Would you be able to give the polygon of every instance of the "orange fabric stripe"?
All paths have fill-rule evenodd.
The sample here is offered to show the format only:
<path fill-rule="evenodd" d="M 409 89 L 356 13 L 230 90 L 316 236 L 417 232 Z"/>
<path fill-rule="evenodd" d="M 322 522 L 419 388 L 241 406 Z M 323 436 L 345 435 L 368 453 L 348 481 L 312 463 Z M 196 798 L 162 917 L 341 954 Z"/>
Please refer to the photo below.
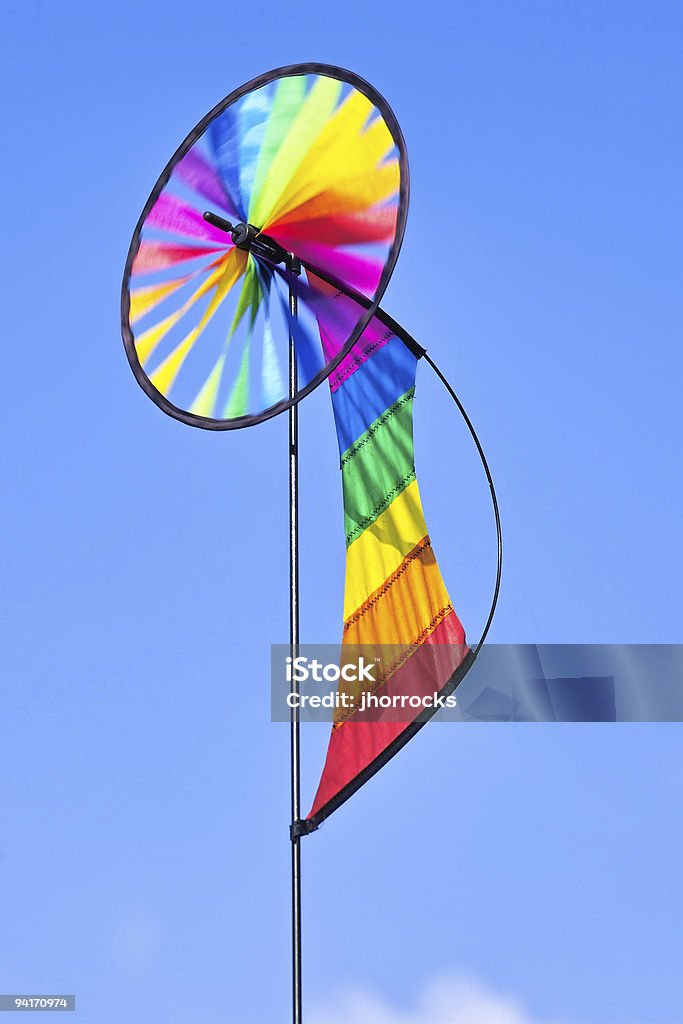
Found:
<path fill-rule="evenodd" d="M 353 615 L 345 622 L 343 644 L 392 644 L 411 645 L 425 639 L 452 608 L 451 604 L 434 555 L 429 537 L 425 536 L 405 557 L 398 567 Z"/>

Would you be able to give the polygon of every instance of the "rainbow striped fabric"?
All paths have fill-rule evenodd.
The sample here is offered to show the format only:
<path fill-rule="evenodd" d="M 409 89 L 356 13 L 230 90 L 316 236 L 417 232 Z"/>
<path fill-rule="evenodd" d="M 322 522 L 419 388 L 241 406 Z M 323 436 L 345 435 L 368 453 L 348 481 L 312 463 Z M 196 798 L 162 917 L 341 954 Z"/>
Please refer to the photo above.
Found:
<path fill-rule="evenodd" d="M 343 646 L 391 652 L 391 665 L 385 662 L 374 689 L 383 694 L 420 696 L 443 690 L 454 678 L 467 653 L 465 634 L 442 580 L 424 520 L 415 469 L 413 442 L 413 407 L 418 357 L 409 346 L 377 317 L 331 377 L 330 386 L 342 469 L 346 541 L 346 572 Z M 369 720 L 361 714 L 341 711 L 335 720 L 322 776 L 305 829 L 312 830 L 386 762 L 413 734 L 420 714 L 407 722 L 405 714 Z"/>
<path fill-rule="evenodd" d="M 140 384 L 166 412 L 194 425 L 218 428 L 247 425 L 280 411 L 288 396 L 289 337 L 293 327 L 288 309 L 289 285 L 273 264 L 233 244 L 232 236 L 202 218 L 206 210 L 232 222 L 248 223 L 302 260 L 304 264 L 338 280 L 371 302 L 382 293 L 400 246 L 407 207 L 407 164 L 401 135 L 391 111 L 367 84 L 345 72 L 296 73 L 296 67 L 262 77 L 226 99 L 186 139 L 156 184 L 134 234 L 124 281 L 122 323 L 128 356 Z M 305 394 L 332 369 L 316 320 L 302 298 L 296 325 L 299 394 Z M 347 323 L 343 345 L 350 345 L 368 323 L 367 308 L 355 307 L 356 321 Z"/>

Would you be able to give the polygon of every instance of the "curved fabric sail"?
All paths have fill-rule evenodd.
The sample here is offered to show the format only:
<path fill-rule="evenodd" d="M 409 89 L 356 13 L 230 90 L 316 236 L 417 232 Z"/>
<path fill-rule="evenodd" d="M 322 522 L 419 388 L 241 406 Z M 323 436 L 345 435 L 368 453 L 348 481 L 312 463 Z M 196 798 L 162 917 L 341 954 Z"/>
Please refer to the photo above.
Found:
<path fill-rule="evenodd" d="M 374 89 L 354 74 L 324 65 L 296 65 L 263 76 L 229 96 L 197 126 L 180 147 L 155 186 L 135 232 L 128 257 L 122 295 L 122 325 L 128 358 L 140 384 L 164 411 L 195 426 L 222 429 L 251 425 L 280 412 L 321 382 L 364 330 L 391 274 L 402 239 L 408 199 L 408 167 L 402 135 L 390 108 Z M 257 247 L 240 248 L 220 223 L 252 225 L 256 237 L 297 256 L 305 282 L 311 268 L 364 296 L 369 305 L 356 307 L 332 359 L 321 338 L 316 316 L 303 300 L 294 322 L 289 311 L 289 281 Z M 295 400 L 288 395 L 290 335 L 295 334 L 298 390 Z"/>
<path fill-rule="evenodd" d="M 466 673 L 470 660 L 464 632 L 441 577 L 423 515 L 415 469 L 413 442 L 413 409 L 417 364 L 422 350 L 381 310 L 329 379 L 337 434 L 343 485 L 346 552 L 343 647 L 391 653 L 391 664 L 384 662 L 373 691 L 387 695 L 422 696 L 450 692 Z M 301 832 L 312 831 L 398 751 L 433 713 L 422 710 L 411 720 L 389 714 L 382 718 L 339 712 L 333 726 L 326 761 L 313 806 L 306 821 L 299 826 Z M 320 330 L 333 347 L 336 332 L 355 303 L 350 297 L 336 294 L 333 303 L 321 306 Z"/>

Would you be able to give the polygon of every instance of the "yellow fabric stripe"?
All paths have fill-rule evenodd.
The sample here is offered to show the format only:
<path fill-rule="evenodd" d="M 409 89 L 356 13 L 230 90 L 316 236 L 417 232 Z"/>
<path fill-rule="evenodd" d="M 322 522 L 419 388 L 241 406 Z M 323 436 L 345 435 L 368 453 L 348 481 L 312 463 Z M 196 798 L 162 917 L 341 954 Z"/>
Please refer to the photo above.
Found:
<path fill-rule="evenodd" d="M 225 266 L 224 260 L 212 272 L 187 300 L 180 309 L 166 317 L 157 324 L 140 333 L 135 339 L 135 345 L 138 358 L 143 365 L 147 362 L 160 342 L 197 300 L 207 293 L 216 283 L 220 278 Z"/>
<path fill-rule="evenodd" d="M 222 353 L 215 365 L 208 378 L 190 407 L 189 411 L 194 414 L 213 418 L 215 409 L 217 396 L 227 353 Z"/>
<path fill-rule="evenodd" d="M 248 215 L 250 223 L 255 223 L 255 211 L 259 211 L 264 183 L 267 178 L 273 159 L 296 116 L 297 110 L 305 98 L 306 76 L 287 76 L 278 82 L 271 112 L 267 123 L 251 193 Z"/>
<path fill-rule="evenodd" d="M 310 147 L 287 191 L 273 208 L 269 218 L 272 222 L 315 195 L 328 190 L 334 181 L 348 173 L 348 167 L 352 168 L 357 177 L 371 172 L 379 161 L 363 142 L 362 129 L 373 108 L 371 101 L 363 94 L 354 90 L 324 126 L 318 137 Z"/>
<path fill-rule="evenodd" d="M 163 319 L 157 324 L 143 332 L 135 338 L 135 346 L 137 355 L 140 362 L 144 366 L 155 350 L 160 342 L 179 320 L 183 314 L 182 309 Z"/>
<path fill-rule="evenodd" d="M 258 227 L 262 227 L 272 220 L 272 211 L 289 189 L 295 186 L 295 173 L 304 159 L 308 150 L 319 134 L 335 107 L 341 90 L 341 81 L 320 75 L 315 81 L 313 86 L 303 102 L 287 134 L 273 159 L 270 169 L 252 210 L 253 221 Z"/>
<path fill-rule="evenodd" d="M 417 482 L 413 481 L 391 504 L 347 549 L 344 612 L 345 622 L 373 594 L 398 567 L 405 557 L 427 533 Z"/>
<path fill-rule="evenodd" d="M 363 138 L 364 144 L 368 151 L 373 153 L 375 163 L 379 163 L 389 152 L 396 144 L 396 143 L 384 119 L 380 116 L 372 122 L 364 133 Z"/>
<path fill-rule="evenodd" d="M 358 608 L 344 626 L 344 644 L 412 644 L 423 641 L 452 608 L 429 538 L 425 536 L 408 555 L 397 569 L 365 603 Z"/>
<path fill-rule="evenodd" d="M 345 215 L 367 210 L 397 193 L 401 181 L 398 161 L 392 161 L 374 170 L 372 174 L 361 180 L 356 177 L 347 177 L 336 182 L 333 187 L 309 199 L 306 203 L 296 207 L 270 226 L 283 227 L 288 224 L 294 225 L 300 220 L 315 219 L 341 213 Z"/>
<path fill-rule="evenodd" d="M 159 285 L 146 286 L 130 291 L 130 319 L 131 323 L 143 316 L 190 279 L 187 275 L 171 282 Z"/>
<path fill-rule="evenodd" d="M 179 345 L 166 357 L 153 373 L 148 376 L 153 386 L 164 395 L 168 394 L 190 350 L 221 304 L 232 287 L 244 272 L 248 258 L 248 252 L 235 248 L 228 253 L 220 269 L 221 276 L 215 291 L 207 308 L 196 327 L 192 329 Z"/>

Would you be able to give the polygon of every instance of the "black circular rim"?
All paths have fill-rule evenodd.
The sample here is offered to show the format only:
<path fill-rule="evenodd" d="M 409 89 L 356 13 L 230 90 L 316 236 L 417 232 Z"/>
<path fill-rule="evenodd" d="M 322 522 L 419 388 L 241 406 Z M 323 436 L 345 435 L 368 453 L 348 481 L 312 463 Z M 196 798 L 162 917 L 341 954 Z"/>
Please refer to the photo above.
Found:
<path fill-rule="evenodd" d="M 268 420 L 297 404 L 331 375 L 361 336 L 377 311 L 396 263 L 403 240 L 407 218 L 410 188 L 409 169 L 405 141 L 396 117 L 384 97 L 362 77 L 344 68 L 315 62 L 309 62 L 276 68 L 253 79 L 230 93 L 207 113 L 186 137 L 172 156 L 154 185 L 135 227 L 125 264 L 121 293 L 121 329 L 126 355 L 137 382 L 152 401 L 168 415 L 191 426 L 218 431 L 243 428 Z M 246 94 L 279 78 L 317 73 L 336 79 L 352 86 L 365 95 L 379 111 L 389 128 L 398 150 L 400 177 L 398 210 L 395 235 L 374 296 L 341 351 L 291 398 L 284 399 L 259 413 L 223 420 L 196 415 L 179 408 L 153 386 L 138 360 L 130 318 L 130 281 L 133 263 L 140 244 L 142 229 L 149 213 L 169 179 L 175 166 L 206 130 L 213 119 Z"/>

